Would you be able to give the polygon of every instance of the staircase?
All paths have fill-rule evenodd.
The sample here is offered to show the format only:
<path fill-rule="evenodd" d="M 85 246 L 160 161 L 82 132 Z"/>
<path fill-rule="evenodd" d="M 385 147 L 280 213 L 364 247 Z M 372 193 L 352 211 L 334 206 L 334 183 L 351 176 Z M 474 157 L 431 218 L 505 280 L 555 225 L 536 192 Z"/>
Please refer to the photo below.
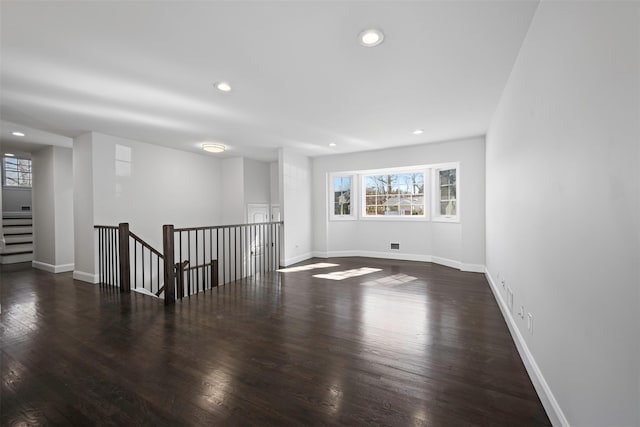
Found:
<path fill-rule="evenodd" d="M 5 244 L 4 248 L 0 248 L 0 264 L 10 264 L 24 262 L 31 262 L 33 259 L 33 234 L 32 217 L 3 215 L 2 228 Z"/>

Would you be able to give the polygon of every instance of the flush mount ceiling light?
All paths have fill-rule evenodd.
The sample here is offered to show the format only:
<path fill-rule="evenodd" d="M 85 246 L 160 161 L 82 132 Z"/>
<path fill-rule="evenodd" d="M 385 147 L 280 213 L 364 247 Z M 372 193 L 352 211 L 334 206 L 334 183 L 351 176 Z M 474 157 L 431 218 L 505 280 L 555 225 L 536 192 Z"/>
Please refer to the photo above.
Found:
<path fill-rule="evenodd" d="M 231 85 L 227 82 L 221 81 L 223 82 L 218 82 L 214 83 L 214 85 L 218 90 L 224 92 L 228 92 L 232 90 Z"/>
<path fill-rule="evenodd" d="M 367 29 L 360 33 L 358 38 L 361 45 L 367 47 L 373 47 L 378 45 L 382 43 L 384 39 L 384 35 L 381 30 L 375 29 Z"/>
<path fill-rule="evenodd" d="M 4 155 L 8 157 L 14 157 L 16 156 L 12 153 L 5 153 Z"/>
<path fill-rule="evenodd" d="M 331 142 L 333 143 L 329 143 L 329 146 L 332 147 L 334 147 L 338 144 Z"/>
<path fill-rule="evenodd" d="M 419 135 L 425 132 L 424 131 L 423 129 L 417 129 L 413 131 L 414 136 L 415 135 Z"/>
<path fill-rule="evenodd" d="M 226 148 L 223 144 L 215 143 L 206 143 L 202 144 L 202 149 L 205 151 L 212 153 L 220 153 L 224 152 Z"/>
<path fill-rule="evenodd" d="M 22 137 L 26 136 L 25 135 L 24 133 L 16 131 L 12 132 L 12 135 Z"/>

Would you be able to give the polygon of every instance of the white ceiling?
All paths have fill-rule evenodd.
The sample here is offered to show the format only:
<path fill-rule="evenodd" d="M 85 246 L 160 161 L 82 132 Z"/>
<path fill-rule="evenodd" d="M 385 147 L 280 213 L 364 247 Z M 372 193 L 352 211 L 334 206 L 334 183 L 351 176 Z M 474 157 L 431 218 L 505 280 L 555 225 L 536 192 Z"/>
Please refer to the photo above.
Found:
<path fill-rule="evenodd" d="M 275 159 L 278 147 L 293 147 L 310 156 L 375 149 L 451 139 L 485 133 L 536 8 L 538 1 L 383 1 L 136 2 L 35 2 L 1 1 L 1 65 L 0 110 L 3 120 L 69 137 L 94 131 L 197 152 L 202 141 L 222 142 L 230 148 L 224 156 L 242 155 L 258 159 Z M 383 29 L 386 40 L 375 49 L 359 46 L 356 35 L 369 26 Z M 213 89 L 212 82 L 229 81 L 234 89 L 226 94 Z M 426 130 L 421 136 L 411 134 L 416 127 Z M 2 128 L 3 142 L 9 128 Z"/>

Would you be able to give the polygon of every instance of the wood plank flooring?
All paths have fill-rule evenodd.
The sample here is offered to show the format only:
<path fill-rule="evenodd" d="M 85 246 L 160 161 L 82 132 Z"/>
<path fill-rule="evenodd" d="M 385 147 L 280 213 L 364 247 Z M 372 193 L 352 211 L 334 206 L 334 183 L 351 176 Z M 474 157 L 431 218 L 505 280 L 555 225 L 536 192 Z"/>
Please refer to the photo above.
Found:
<path fill-rule="evenodd" d="M 335 258 L 306 260 L 310 269 L 266 274 L 227 285 L 165 308 L 160 300 L 134 293 L 125 295 L 71 279 L 70 272 L 56 275 L 31 269 L 29 265 L 3 266 L 0 275 L 1 374 L 0 419 L 1 425 L 184 425 L 281 426 L 285 425 L 490 426 L 542 426 L 550 424 L 524 368 L 484 276 L 427 263 L 360 258 Z M 319 262 L 337 265 L 314 268 Z"/>

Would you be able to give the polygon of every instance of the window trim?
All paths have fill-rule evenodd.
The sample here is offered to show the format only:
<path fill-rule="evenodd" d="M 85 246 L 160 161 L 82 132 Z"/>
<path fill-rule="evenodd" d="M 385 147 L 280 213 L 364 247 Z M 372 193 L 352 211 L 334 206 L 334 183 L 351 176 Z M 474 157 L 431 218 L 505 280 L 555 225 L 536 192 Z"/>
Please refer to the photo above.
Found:
<path fill-rule="evenodd" d="M 359 199 L 361 205 L 359 211 L 359 219 L 366 221 L 430 221 L 428 195 L 426 191 L 430 186 L 430 179 L 429 166 L 420 165 L 411 167 L 391 168 L 358 171 L 357 174 L 359 181 L 361 193 Z M 424 177 L 423 204 L 423 215 L 366 215 L 366 177 L 370 176 L 390 174 L 402 174 L 405 173 L 422 173 Z"/>
<path fill-rule="evenodd" d="M 351 221 L 358 220 L 357 210 L 358 202 L 358 188 L 357 184 L 358 174 L 351 172 L 333 172 L 328 175 L 328 198 L 329 220 L 334 221 Z M 335 177 L 347 177 L 351 179 L 351 183 L 350 187 L 351 195 L 350 203 L 351 205 L 350 214 L 346 215 L 339 215 L 335 214 L 334 196 L 335 192 L 334 187 Z"/>
<path fill-rule="evenodd" d="M 33 163 L 31 158 L 20 156 L 6 156 L 3 152 L 2 156 L 1 167 L 1 183 L 3 189 L 18 189 L 29 190 L 33 188 Z M 27 186 L 23 185 L 7 185 L 7 173 L 5 163 L 5 159 L 26 160 L 30 162 L 30 167 L 29 174 L 31 177 L 30 181 L 31 185 Z"/>
<path fill-rule="evenodd" d="M 460 214 L 461 210 L 460 201 L 461 197 L 460 196 L 460 165 L 458 161 L 453 163 L 446 163 L 434 165 L 432 167 L 432 222 L 456 223 L 460 223 Z M 456 173 L 456 215 L 449 216 L 440 214 L 440 205 L 441 199 L 439 173 L 438 172 L 455 169 Z"/>

